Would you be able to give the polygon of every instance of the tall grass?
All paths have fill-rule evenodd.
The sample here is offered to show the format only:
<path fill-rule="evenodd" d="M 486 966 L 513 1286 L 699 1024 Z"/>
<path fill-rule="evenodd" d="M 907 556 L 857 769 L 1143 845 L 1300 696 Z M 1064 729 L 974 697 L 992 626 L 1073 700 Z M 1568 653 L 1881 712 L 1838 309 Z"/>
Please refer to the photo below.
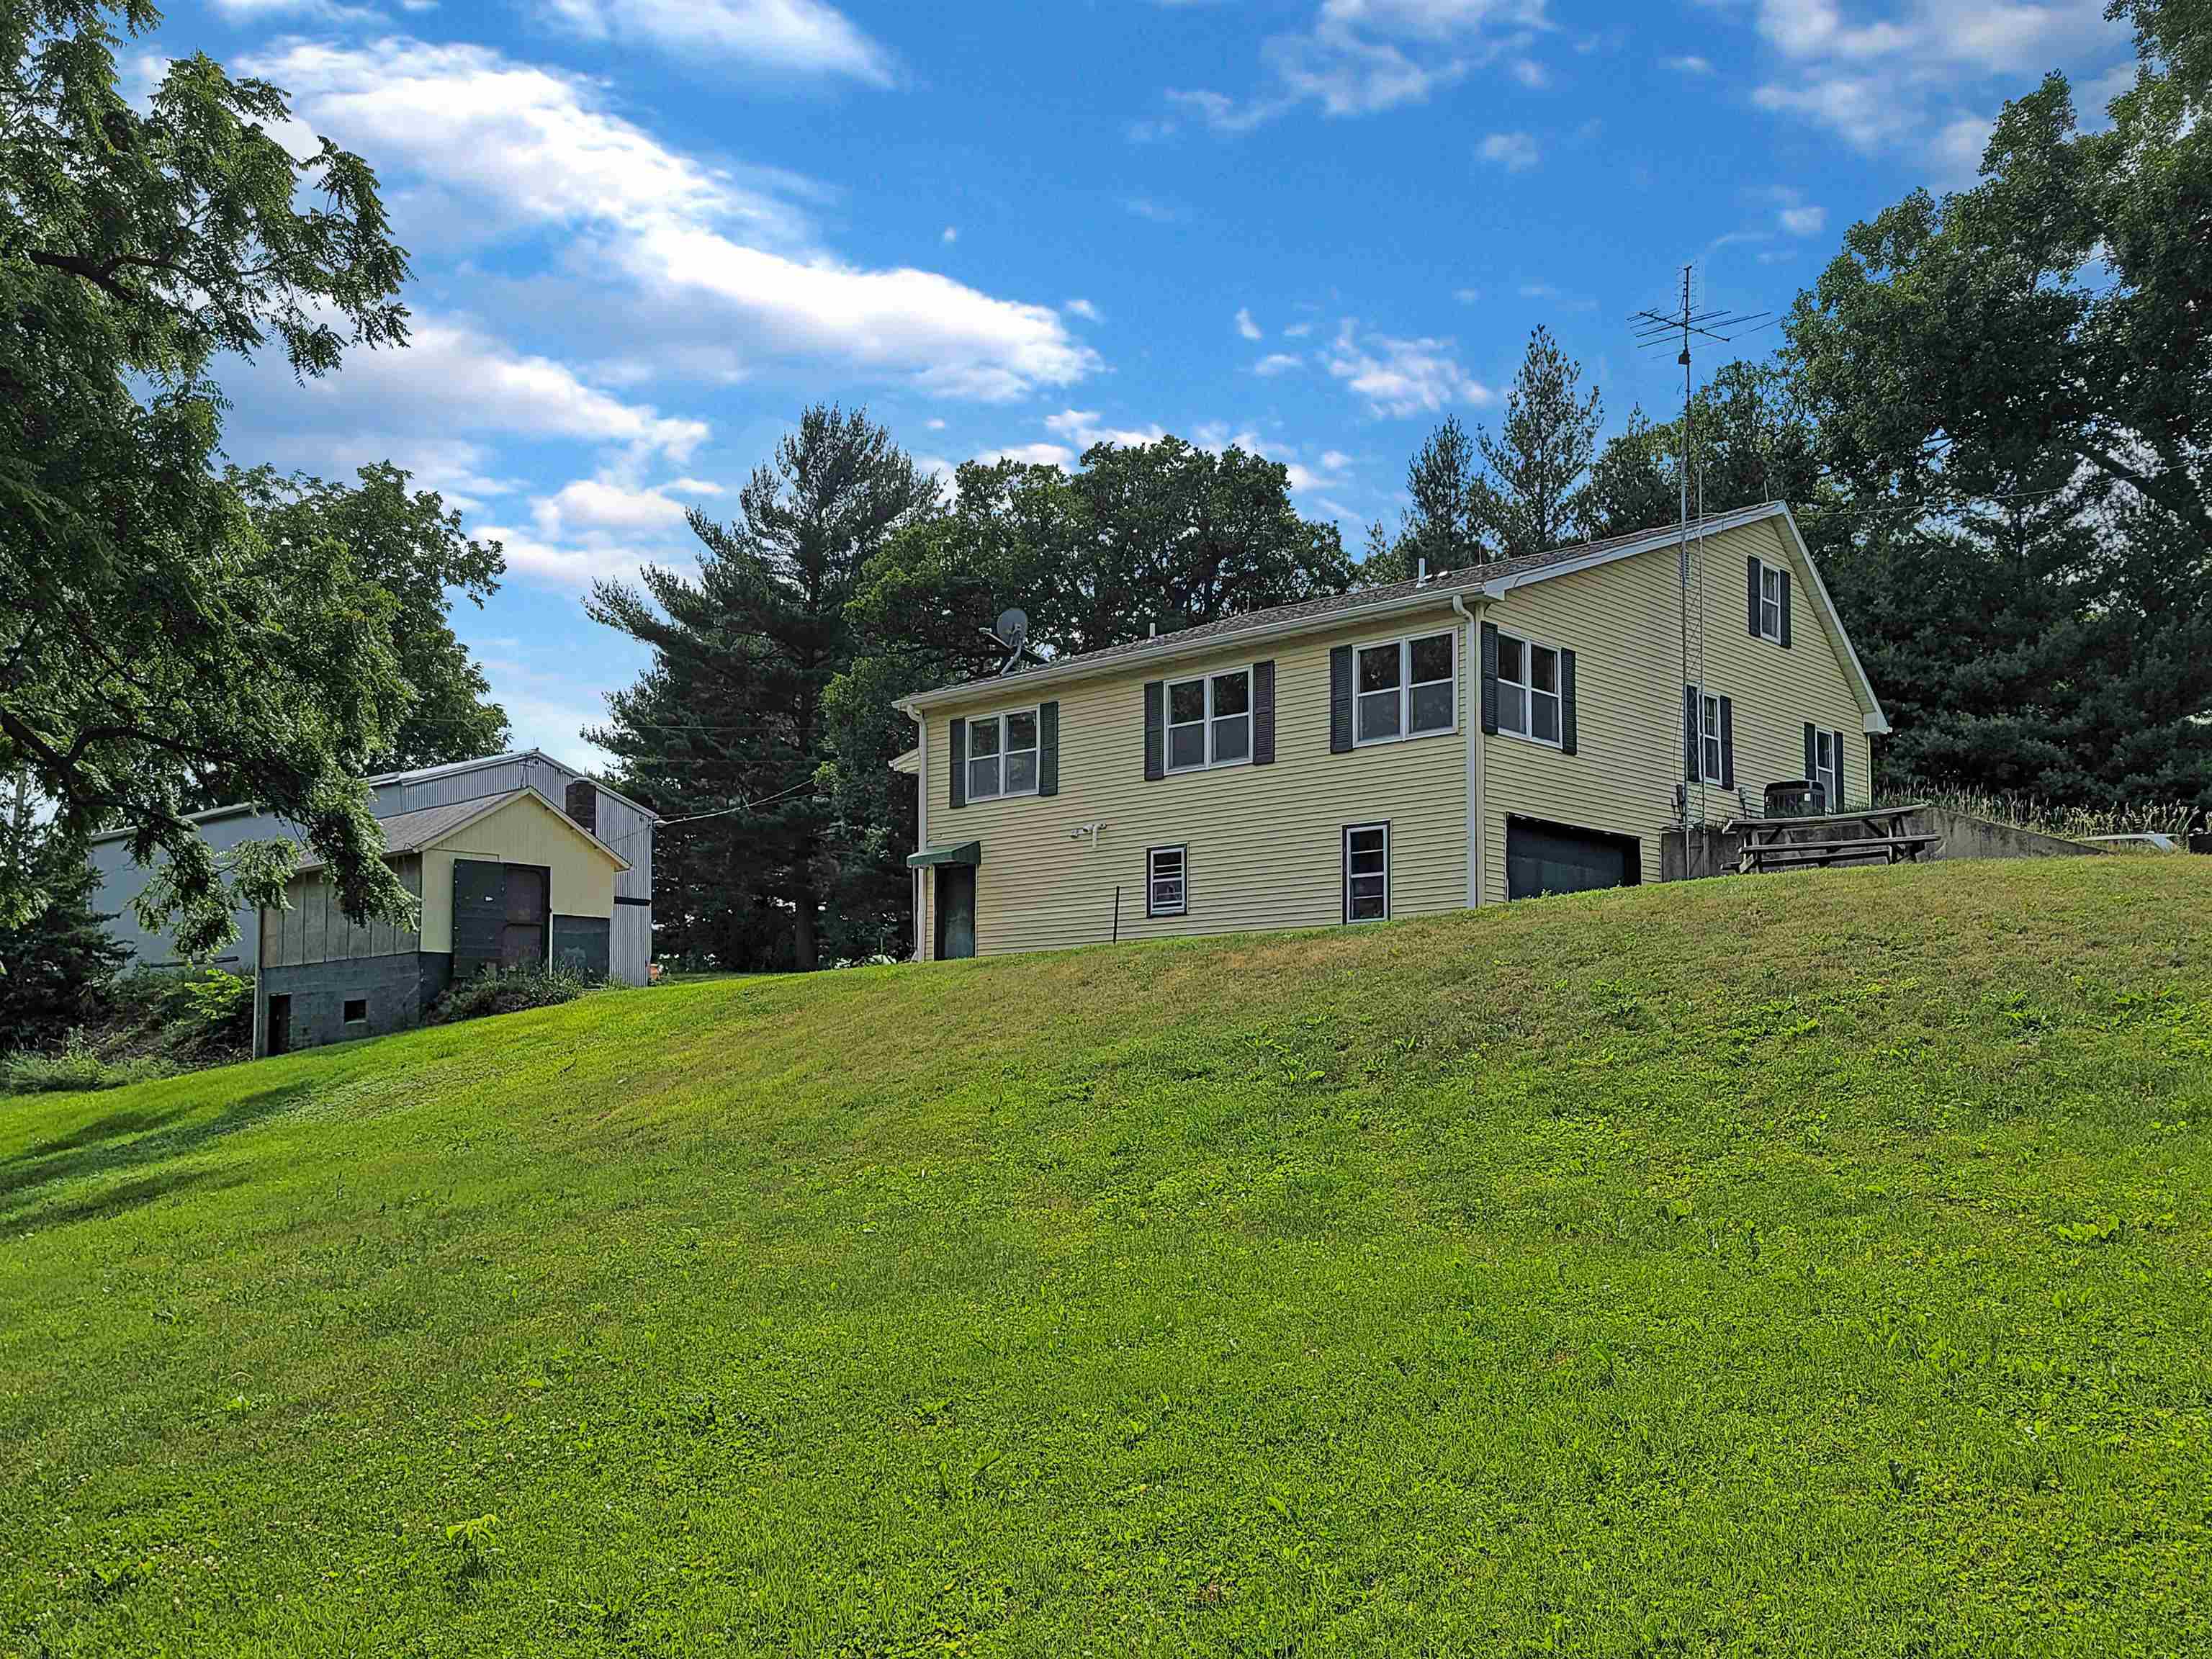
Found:
<path fill-rule="evenodd" d="M 1938 787 L 1911 787 L 1883 793 L 1881 805 L 1923 804 L 2023 829 L 2070 839 L 2104 836 L 2154 833 L 2180 836 L 2198 819 L 2200 809 L 2183 801 L 2137 801 L 2111 809 L 2098 809 L 2047 800 L 2029 793 Z"/>

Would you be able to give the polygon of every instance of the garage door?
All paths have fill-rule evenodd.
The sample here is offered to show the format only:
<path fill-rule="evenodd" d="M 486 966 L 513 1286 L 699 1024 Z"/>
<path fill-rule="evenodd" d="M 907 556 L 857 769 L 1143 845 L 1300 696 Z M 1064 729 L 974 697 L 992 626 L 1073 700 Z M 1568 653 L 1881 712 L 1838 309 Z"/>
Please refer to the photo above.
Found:
<path fill-rule="evenodd" d="M 1637 839 L 1510 817 L 1507 823 L 1508 896 L 1512 899 L 1638 884 L 1641 874 L 1640 851 Z"/>

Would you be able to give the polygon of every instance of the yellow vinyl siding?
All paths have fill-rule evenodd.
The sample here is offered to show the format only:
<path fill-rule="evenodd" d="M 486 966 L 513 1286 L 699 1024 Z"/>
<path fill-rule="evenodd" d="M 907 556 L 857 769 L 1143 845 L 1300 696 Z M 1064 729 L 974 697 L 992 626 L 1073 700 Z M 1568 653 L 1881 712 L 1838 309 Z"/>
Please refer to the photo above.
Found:
<path fill-rule="evenodd" d="M 1682 677 L 1677 550 L 1670 546 L 1510 590 L 1484 615 L 1502 629 L 1577 653 L 1578 752 L 1573 756 L 1502 733 L 1484 741 L 1485 902 L 1506 898 L 1505 818 L 1516 815 L 1638 837 L 1645 882 L 1659 879 L 1660 836 L 1674 821 L 1674 788 L 1681 777 Z M 1705 681 L 1707 690 L 1732 699 L 1735 784 L 1756 798 L 1765 784 L 1803 775 L 1802 727 L 1805 721 L 1844 732 L 1844 794 L 1854 802 L 1870 799 L 1869 752 L 1862 711 L 1837 642 L 1827 630 L 1811 579 L 1782 521 L 1769 519 L 1709 538 L 1704 553 Z M 1749 634 L 1746 559 L 1753 554 L 1792 571 L 1792 647 L 1752 638 Z M 1735 795 L 1714 785 L 1705 788 L 1705 817 L 1722 822 L 1738 814 Z"/>
<path fill-rule="evenodd" d="M 617 867 L 611 857 L 544 800 L 527 793 L 442 839 L 422 854 L 422 951 L 449 953 L 452 949 L 452 869 L 456 856 L 550 868 L 550 908 L 552 915 L 612 919 Z"/>
<path fill-rule="evenodd" d="M 1391 915 L 1402 917 L 1464 906 L 1467 894 L 1466 799 L 1469 657 L 1461 622 L 1441 595 L 1433 613 L 1254 646 L 1048 690 L 1021 690 L 927 713 L 927 831 L 932 846 L 981 842 L 982 862 L 976 872 L 976 950 L 979 955 L 1103 942 L 1115 935 L 1115 889 L 1120 888 L 1119 937 L 1125 939 L 1340 924 L 1342 917 L 1340 830 L 1347 824 L 1389 821 Z M 1452 631 L 1458 652 L 1458 721 L 1453 732 L 1331 754 L 1328 731 L 1330 648 Z M 1272 658 L 1275 665 L 1275 763 L 1235 765 L 1145 780 L 1143 686 L 1149 680 L 1194 678 Z M 1027 707 L 1055 694 L 1059 703 L 1059 794 L 950 805 L 950 722 Z M 1188 847 L 1188 914 L 1155 920 L 1146 916 L 1146 851 L 1163 844 Z M 924 954 L 934 954 L 933 877 L 921 924 Z M 1070 832 L 1095 822 L 1099 834 L 1076 839 Z"/>

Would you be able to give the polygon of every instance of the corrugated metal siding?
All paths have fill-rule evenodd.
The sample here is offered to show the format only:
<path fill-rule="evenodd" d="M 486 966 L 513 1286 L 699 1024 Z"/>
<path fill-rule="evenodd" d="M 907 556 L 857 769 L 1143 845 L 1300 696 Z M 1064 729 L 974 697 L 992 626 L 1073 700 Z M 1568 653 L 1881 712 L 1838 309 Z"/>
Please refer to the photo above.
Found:
<path fill-rule="evenodd" d="M 1674 822 L 1674 790 L 1681 775 L 1681 633 L 1676 551 L 1670 547 L 1512 590 L 1485 614 L 1501 629 L 1577 652 L 1579 754 L 1573 756 L 1501 733 L 1484 743 L 1485 901 L 1505 899 L 1505 817 L 1510 813 L 1638 837 L 1645 882 L 1659 880 L 1660 835 Z M 1709 538 L 1704 556 L 1705 678 L 1709 691 L 1732 698 L 1735 782 L 1755 798 L 1766 783 L 1802 777 L 1804 721 L 1846 733 L 1846 797 L 1856 802 L 1870 799 L 1869 752 L 1858 702 L 1834 640 L 1822 623 L 1809 575 L 1781 525 L 1770 520 Z M 1792 647 L 1749 637 L 1745 560 L 1752 554 L 1792 568 Z M 1705 790 L 1705 816 L 1721 820 L 1736 815 L 1735 796 L 1712 785 Z"/>
<path fill-rule="evenodd" d="M 1280 641 L 1258 653 L 1276 661 L 1276 762 L 1144 780 L 1142 685 L 1159 671 L 1136 671 L 1060 690 L 1060 794 L 949 805 L 949 720 L 1033 705 L 1034 696 L 931 710 L 927 730 L 928 839 L 934 846 L 981 840 L 976 926 L 978 955 L 1086 944 L 1113 936 L 1115 886 L 1121 889 L 1120 936 L 1125 939 L 1341 923 L 1341 830 L 1346 824 L 1389 819 L 1392 826 L 1392 915 L 1402 916 L 1463 906 L 1466 896 L 1467 641 L 1460 637 L 1459 725 L 1455 732 L 1331 754 L 1328 728 L 1330 647 L 1459 629 L 1443 596 L 1433 616 Z M 1166 843 L 1188 847 L 1188 915 L 1153 920 L 1145 916 L 1146 850 Z M 1176 665 L 1178 680 L 1254 661 L 1250 647 Z M 933 920 L 924 907 L 924 949 L 933 949 Z M 1097 822 L 1097 838 L 1071 838 L 1072 829 Z"/>

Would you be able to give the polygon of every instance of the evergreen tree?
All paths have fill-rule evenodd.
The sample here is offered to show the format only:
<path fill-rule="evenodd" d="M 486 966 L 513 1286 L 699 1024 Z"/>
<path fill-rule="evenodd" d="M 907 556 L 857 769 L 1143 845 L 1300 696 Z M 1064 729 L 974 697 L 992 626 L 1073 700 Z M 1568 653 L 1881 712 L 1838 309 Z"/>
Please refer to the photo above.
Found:
<path fill-rule="evenodd" d="M 660 861 L 683 890 L 672 925 L 747 954 L 720 957 L 725 966 L 818 966 L 830 811 L 817 778 L 826 760 L 823 698 L 832 680 L 850 666 L 854 639 L 846 614 L 866 564 L 896 531 L 936 511 L 939 489 L 865 412 L 814 405 L 740 491 L 738 520 L 725 526 L 694 508 L 689 521 L 705 549 L 696 581 L 665 568 L 648 568 L 638 585 L 599 582 L 586 605 L 588 614 L 653 647 L 653 667 L 636 686 L 610 699 L 610 720 L 587 735 L 620 758 L 619 787 L 672 818 L 727 806 L 740 809 L 722 818 L 673 827 Z"/>
<path fill-rule="evenodd" d="M 1573 539 L 1584 515 L 1584 481 L 1594 458 L 1601 412 L 1600 395 L 1594 387 L 1585 398 L 1577 393 L 1582 367 L 1561 352 L 1547 329 L 1540 325 L 1531 335 L 1524 362 L 1508 395 L 1506 416 L 1495 439 L 1486 429 L 1478 434 L 1478 445 L 1489 472 L 1486 511 L 1488 529 L 1500 556 L 1515 557 L 1545 551 Z"/>
<path fill-rule="evenodd" d="M 49 1046 L 73 1027 L 93 1024 L 107 1010 L 109 989 L 128 954 L 105 930 L 106 917 L 92 908 L 98 884 L 82 839 L 33 817 L 28 774 L 19 771 L 14 782 L 12 805 L 0 822 L 0 863 L 16 884 L 46 895 L 44 910 L 26 924 L 0 920 L 0 1052 Z"/>
<path fill-rule="evenodd" d="M 1481 562 L 1493 555 L 1486 542 L 1486 526 L 1498 516 L 1496 493 L 1484 477 L 1480 451 L 1455 416 L 1449 416 L 1427 438 L 1408 464 L 1406 488 L 1411 501 L 1395 551 L 1409 575 L 1417 574 L 1423 560 L 1432 574 Z"/>

